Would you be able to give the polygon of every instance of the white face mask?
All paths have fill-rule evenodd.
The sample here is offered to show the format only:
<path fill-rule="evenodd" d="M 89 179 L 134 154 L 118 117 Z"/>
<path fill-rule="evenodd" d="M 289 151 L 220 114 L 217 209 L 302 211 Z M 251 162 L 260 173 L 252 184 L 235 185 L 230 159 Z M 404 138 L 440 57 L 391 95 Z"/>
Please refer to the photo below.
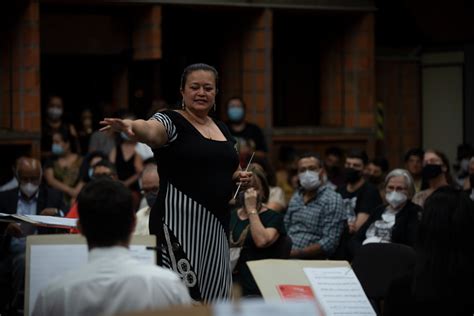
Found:
<path fill-rule="evenodd" d="M 48 114 L 50 118 L 54 120 L 54 119 L 58 119 L 62 116 L 63 112 L 64 111 L 60 108 L 54 107 L 50 107 L 52 108 L 48 108 Z"/>
<path fill-rule="evenodd" d="M 395 191 L 391 191 L 393 192 L 387 192 L 385 196 L 386 199 L 389 204 L 395 209 L 396 209 L 405 202 L 407 201 L 407 195 L 403 193 Z"/>
<path fill-rule="evenodd" d="M 25 184 L 20 184 L 20 190 L 29 198 L 30 198 L 38 191 L 39 185 L 37 185 L 33 184 L 29 182 Z"/>
<path fill-rule="evenodd" d="M 298 178 L 299 176 L 299 181 L 301 185 L 304 189 L 308 191 L 315 190 L 321 183 L 318 173 L 313 171 L 307 170 L 305 172 L 299 173 Z"/>

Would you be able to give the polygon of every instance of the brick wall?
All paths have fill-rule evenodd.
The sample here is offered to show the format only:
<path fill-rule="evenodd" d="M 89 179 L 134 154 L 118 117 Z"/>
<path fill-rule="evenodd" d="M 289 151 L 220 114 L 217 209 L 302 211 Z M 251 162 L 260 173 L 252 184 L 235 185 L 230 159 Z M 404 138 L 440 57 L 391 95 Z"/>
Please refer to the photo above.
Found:
<path fill-rule="evenodd" d="M 321 125 L 331 127 L 366 128 L 375 128 L 374 75 L 374 18 L 373 13 L 366 13 L 347 26 L 339 37 L 334 38 L 325 44 L 321 53 Z"/>
<path fill-rule="evenodd" d="M 403 158 L 404 154 L 408 149 L 421 146 L 421 115 L 420 76 L 420 66 L 418 61 L 400 60 L 378 60 L 376 63 L 376 74 L 377 78 L 376 91 L 376 95 L 377 101 L 383 103 L 384 113 L 384 139 L 382 140 L 378 149 L 379 154 L 384 155 L 388 158 L 391 167 L 403 166 Z"/>
<path fill-rule="evenodd" d="M 137 16 L 134 27 L 133 38 L 133 52 L 134 50 L 133 58 L 136 60 L 161 59 L 162 55 L 162 49 L 161 45 L 162 41 L 161 25 L 162 17 L 162 9 L 160 5 L 154 5 L 144 8 Z"/>

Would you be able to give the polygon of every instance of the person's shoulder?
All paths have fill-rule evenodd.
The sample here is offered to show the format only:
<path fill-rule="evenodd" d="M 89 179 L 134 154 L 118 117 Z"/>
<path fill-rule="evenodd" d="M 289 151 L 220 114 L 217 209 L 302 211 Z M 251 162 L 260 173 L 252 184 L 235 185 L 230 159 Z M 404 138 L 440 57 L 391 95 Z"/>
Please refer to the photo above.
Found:
<path fill-rule="evenodd" d="M 169 282 L 173 283 L 180 280 L 179 276 L 175 272 L 171 270 L 160 267 L 155 265 L 142 263 L 138 263 L 131 275 L 141 276 L 147 279 L 149 278 L 158 279 L 163 282 Z"/>
<path fill-rule="evenodd" d="M 3 191 L 0 192 L 0 197 L 3 198 L 13 196 L 18 196 L 18 194 L 19 188 L 17 187 L 15 188 L 14 188 Z"/>

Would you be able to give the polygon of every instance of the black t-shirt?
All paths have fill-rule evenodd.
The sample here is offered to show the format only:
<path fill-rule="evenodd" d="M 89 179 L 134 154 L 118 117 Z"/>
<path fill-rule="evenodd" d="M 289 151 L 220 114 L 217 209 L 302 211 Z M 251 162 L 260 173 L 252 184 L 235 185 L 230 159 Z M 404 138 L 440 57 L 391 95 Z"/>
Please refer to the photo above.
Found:
<path fill-rule="evenodd" d="M 375 208 L 383 202 L 381 198 L 378 190 L 376 186 L 366 180 L 363 185 L 357 190 L 353 192 L 348 192 L 346 185 L 339 187 L 337 191 L 340 193 L 343 199 L 347 214 L 352 209 L 356 215 L 361 212 L 371 214 Z"/>
<path fill-rule="evenodd" d="M 250 123 L 246 123 L 245 128 L 241 131 L 237 131 L 233 130 L 231 124 L 227 121 L 227 125 L 232 135 L 236 139 L 239 149 L 241 144 L 245 142 L 252 148 L 252 150 L 267 152 L 267 146 L 261 129 L 257 125 Z"/>

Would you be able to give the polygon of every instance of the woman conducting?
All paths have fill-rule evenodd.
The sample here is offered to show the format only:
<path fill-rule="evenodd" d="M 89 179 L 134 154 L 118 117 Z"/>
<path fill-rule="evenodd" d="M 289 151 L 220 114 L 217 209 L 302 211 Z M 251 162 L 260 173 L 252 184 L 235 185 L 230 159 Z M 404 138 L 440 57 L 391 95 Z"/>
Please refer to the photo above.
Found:
<path fill-rule="evenodd" d="M 102 130 L 112 129 L 117 132 L 123 132 L 133 139 L 147 144 L 153 148 L 160 178 L 160 189 L 157 200 L 150 214 L 150 233 L 156 235 L 163 249 L 161 255 L 161 264 L 172 269 L 180 275 L 190 291 L 191 296 L 196 300 L 210 302 L 229 298 L 232 284 L 229 257 L 228 231 L 230 215 L 229 203 L 235 187 L 234 181 L 244 183 L 243 187 L 250 182 L 251 173 L 240 171 L 237 152 L 234 148 L 234 141 L 224 123 L 212 119 L 207 115 L 215 106 L 218 75 L 216 69 L 206 64 L 192 64 L 185 69 L 181 78 L 182 109 L 178 110 L 169 110 L 157 113 L 149 120 L 125 120 L 113 118 L 106 118 L 100 123 L 106 125 Z"/>

